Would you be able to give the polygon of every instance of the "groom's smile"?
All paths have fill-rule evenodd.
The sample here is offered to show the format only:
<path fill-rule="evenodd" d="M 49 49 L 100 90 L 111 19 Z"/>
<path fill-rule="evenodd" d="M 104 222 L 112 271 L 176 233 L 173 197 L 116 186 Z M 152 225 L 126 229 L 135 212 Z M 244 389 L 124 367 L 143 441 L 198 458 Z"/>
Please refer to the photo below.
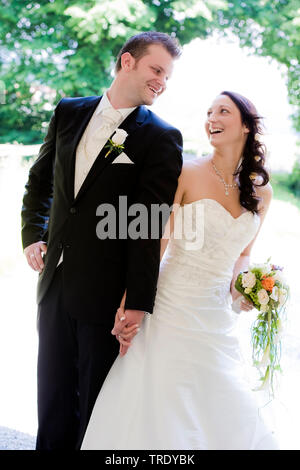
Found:
<path fill-rule="evenodd" d="M 164 91 L 162 87 L 160 87 L 158 88 L 152 85 L 148 85 L 148 87 L 154 96 L 155 98 L 161 93 Z"/>

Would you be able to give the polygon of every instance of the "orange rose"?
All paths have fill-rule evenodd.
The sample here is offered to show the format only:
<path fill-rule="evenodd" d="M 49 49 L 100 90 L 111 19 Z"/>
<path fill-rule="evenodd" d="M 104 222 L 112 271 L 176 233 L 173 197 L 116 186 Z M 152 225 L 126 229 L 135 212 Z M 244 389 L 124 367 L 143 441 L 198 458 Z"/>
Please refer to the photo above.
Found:
<path fill-rule="evenodd" d="M 268 291 L 271 292 L 275 284 L 273 277 L 263 277 L 262 282 L 261 280 L 262 286 L 263 288 Z"/>

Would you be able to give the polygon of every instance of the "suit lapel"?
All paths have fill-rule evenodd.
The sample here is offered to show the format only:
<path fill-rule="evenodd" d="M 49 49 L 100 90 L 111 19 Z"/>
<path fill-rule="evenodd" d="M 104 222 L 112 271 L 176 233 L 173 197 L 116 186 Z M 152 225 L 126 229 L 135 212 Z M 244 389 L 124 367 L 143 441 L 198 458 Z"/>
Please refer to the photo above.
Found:
<path fill-rule="evenodd" d="M 105 156 L 108 150 L 106 147 L 107 142 L 103 148 L 98 155 L 93 164 L 80 189 L 75 199 L 76 203 L 79 200 L 93 182 L 107 166 L 107 165 L 111 164 L 118 155 L 118 154 L 112 151 L 106 158 Z M 140 126 L 144 121 L 148 113 L 147 109 L 143 106 L 139 106 L 127 117 L 119 127 L 120 128 L 125 130 L 128 135 L 125 141 L 124 146 L 125 147 L 124 151 L 126 152 L 126 148 L 131 145 L 135 137 L 134 133 Z M 75 171 L 73 168 L 73 175 L 72 173 L 73 183 L 73 195 L 74 193 L 74 181 Z M 74 169 L 75 167 L 75 158 L 74 160 Z M 78 138 L 77 145 L 79 141 Z"/>

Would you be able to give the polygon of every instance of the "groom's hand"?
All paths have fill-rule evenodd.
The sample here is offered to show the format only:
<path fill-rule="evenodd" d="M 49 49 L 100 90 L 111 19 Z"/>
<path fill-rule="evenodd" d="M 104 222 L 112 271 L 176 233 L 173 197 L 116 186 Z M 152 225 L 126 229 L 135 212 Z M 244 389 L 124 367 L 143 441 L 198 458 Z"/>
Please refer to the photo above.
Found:
<path fill-rule="evenodd" d="M 144 311 L 136 310 L 126 310 L 121 306 L 117 311 L 115 318 L 115 323 L 112 332 L 113 335 L 116 335 L 116 337 L 120 343 L 120 355 L 123 356 L 125 355 L 129 348 L 132 340 L 139 330 L 144 317 Z"/>
<path fill-rule="evenodd" d="M 26 257 L 27 261 L 29 265 L 32 269 L 41 273 L 44 267 L 44 263 L 43 261 L 42 254 L 46 254 L 47 250 L 47 246 L 45 242 L 40 241 L 30 245 L 24 249 L 24 253 Z"/>

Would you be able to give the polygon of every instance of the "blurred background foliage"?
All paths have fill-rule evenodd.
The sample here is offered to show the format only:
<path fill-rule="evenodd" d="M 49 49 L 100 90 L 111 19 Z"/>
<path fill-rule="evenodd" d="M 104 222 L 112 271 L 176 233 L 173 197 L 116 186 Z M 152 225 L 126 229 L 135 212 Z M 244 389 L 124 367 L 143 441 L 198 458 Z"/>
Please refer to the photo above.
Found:
<path fill-rule="evenodd" d="M 225 35 L 230 31 L 239 37 L 240 45 L 249 47 L 255 54 L 273 58 L 286 66 L 288 95 L 293 108 L 293 123 L 296 130 L 300 131 L 299 92 L 300 16 L 299 0 L 249 0 L 245 2 L 238 0 L 75 0 L 49 0 L 38 1 L 0 0 L 0 79 L 5 85 L 5 106 L 0 106 L 0 142 L 40 143 L 55 103 L 63 96 L 82 96 L 98 94 L 109 84 L 115 58 L 125 40 L 130 36 L 141 31 L 151 29 L 163 31 L 177 36 L 182 46 L 197 37 L 206 38 L 217 30 Z"/>
<path fill-rule="evenodd" d="M 299 0 L 206 0 L 48 0 L 38 1 L 0 0 L 0 101 L 6 105 L 0 105 L 0 143 L 17 142 L 24 144 L 40 143 L 47 128 L 50 116 L 56 103 L 64 96 L 87 96 L 101 93 L 110 83 L 116 55 L 127 38 L 141 31 L 152 29 L 166 32 L 177 37 L 183 46 L 195 38 L 206 38 L 217 31 L 224 36 L 233 33 L 239 38 L 240 46 L 249 48 L 253 54 L 274 59 L 285 66 L 288 98 L 293 110 L 291 117 L 295 131 L 300 131 L 299 83 L 300 79 L 299 57 L 300 53 L 300 9 Z M 292 174 L 277 184 L 285 186 L 296 194 L 300 194 L 299 156 Z"/>

